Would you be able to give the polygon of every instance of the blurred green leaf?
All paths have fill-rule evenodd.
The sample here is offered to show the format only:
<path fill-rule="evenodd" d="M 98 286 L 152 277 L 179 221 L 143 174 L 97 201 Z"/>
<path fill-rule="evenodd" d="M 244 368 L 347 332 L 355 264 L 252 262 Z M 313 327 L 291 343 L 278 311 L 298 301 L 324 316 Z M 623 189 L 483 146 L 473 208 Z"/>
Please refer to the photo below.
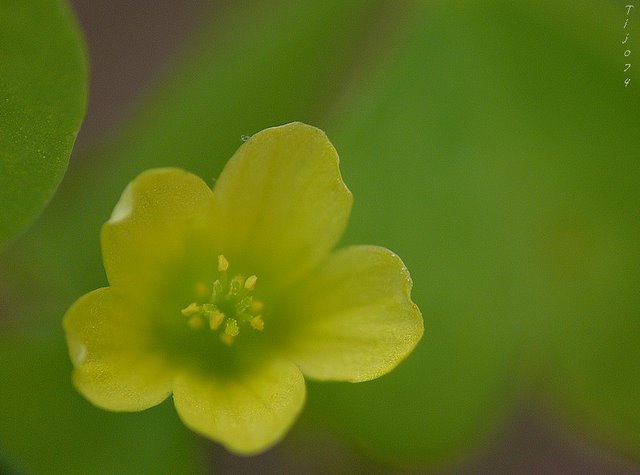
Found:
<path fill-rule="evenodd" d="M 373 383 L 310 388 L 310 405 L 330 420 L 344 420 L 342 426 L 374 456 L 402 463 L 442 463 L 465 452 L 485 438 L 508 413 L 517 384 L 518 352 L 522 337 L 518 314 L 518 242 L 514 242 L 520 223 L 511 198 L 515 188 L 505 167 L 509 157 L 495 154 L 500 145 L 493 128 L 504 134 L 513 133 L 513 127 L 499 111 L 503 91 L 492 66 L 486 64 L 475 30 L 479 17 L 471 8 L 439 4 L 426 7 L 415 17 L 400 51 L 338 122 L 335 133 L 330 134 L 340 152 L 345 178 L 356 198 L 347 241 L 352 242 L 373 242 L 389 247 L 403 258 L 414 278 L 414 297 L 425 317 L 425 335 L 416 353 L 391 375 Z"/>
<path fill-rule="evenodd" d="M 0 336 L 0 375 L 3 385 L 0 401 L 3 408 L 3 422 L 0 426 L 0 448 L 5 455 L 10 466 L 21 473 L 64 474 L 76 473 L 109 474 L 135 474 L 146 473 L 169 474 L 191 474 L 197 472 L 198 458 L 195 450 L 194 437 L 179 421 L 170 401 L 143 414 L 108 413 L 92 406 L 77 393 L 71 383 L 70 373 L 71 369 L 61 335 L 53 341 L 50 337 L 14 334 Z"/>
<path fill-rule="evenodd" d="M 527 217 L 522 270 L 524 316 L 536 325 L 531 330 L 528 359 L 537 374 L 532 382 L 544 391 L 573 430 L 589 433 L 594 440 L 630 456 L 640 458 L 640 408 L 637 403 L 640 392 L 640 295 L 637 290 L 640 279 L 640 186 L 640 136 L 636 132 L 640 126 L 640 76 L 637 68 L 630 73 L 636 87 L 624 88 L 623 26 L 627 17 L 624 5 L 568 3 L 545 2 L 540 9 L 499 6 L 487 10 L 504 28 L 484 28 L 482 33 L 488 46 L 496 51 L 500 45 L 517 44 L 504 58 L 500 69 L 511 78 L 517 102 L 525 106 L 515 119 L 528 125 L 526 132 L 516 135 L 509 141 L 520 146 L 520 154 L 529 164 L 530 198 L 521 206 Z M 640 15 L 630 16 L 630 31 L 640 31 Z M 582 11 L 579 25 L 573 14 Z"/>
<path fill-rule="evenodd" d="M 356 199 L 348 241 L 374 241 L 389 246 L 405 259 L 415 281 L 414 297 L 425 314 L 425 337 L 416 355 L 385 380 L 362 385 L 310 389 L 310 402 L 327 419 L 342 418 L 349 432 L 375 455 L 391 459 L 438 462 L 465 451 L 509 411 L 514 389 L 528 381 L 555 395 L 561 411 L 572 416 L 574 425 L 620 450 L 637 453 L 640 425 L 637 403 L 640 365 L 638 314 L 640 167 L 639 160 L 640 99 L 637 90 L 623 87 L 621 38 L 624 10 L 605 5 L 490 2 L 468 2 L 463 5 L 433 4 L 425 8 L 396 57 L 348 109 L 331 135 L 341 153 L 344 173 Z"/>
<path fill-rule="evenodd" d="M 0 4 L 0 62 L 2 69 L 0 76 L 0 166 L 0 201 L 2 208 L 0 215 L 0 248 L 11 237 L 26 227 L 42 209 L 57 187 L 66 169 L 70 154 L 85 111 L 87 81 L 84 45 L 73 16 L 65 2 L 53 0 L 3 0 Z"/>

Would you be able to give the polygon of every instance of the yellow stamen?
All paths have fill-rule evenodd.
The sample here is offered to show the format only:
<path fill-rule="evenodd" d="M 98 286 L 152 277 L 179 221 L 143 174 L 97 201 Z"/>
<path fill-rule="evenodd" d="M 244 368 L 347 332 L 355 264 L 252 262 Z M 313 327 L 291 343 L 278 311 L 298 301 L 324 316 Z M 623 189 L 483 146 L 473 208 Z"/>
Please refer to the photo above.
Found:
<path fill-rule="evenodd" d="M 189 304 L 186 308 L 182 309 L 181 312 L 183 316 L 191 316 L 197 314 L 201 312 L 201 306 L 194 302 L 190 304 Z"/>
<path fill-rule="evenodd" d="M 218 271 L 221 272 L 225 272 L 227 271 L 229 267 L 229 263 L 225 256 L 223 255 L 219 255 L 218 258 Z"/>
<path fill-rule="evenodd" d="M 248 324 L 255 330 L 262 331 L 266 325 L 262 316 L 264 305 L 261 301 L 254 300 L 253 292 L 256 288 L 257 276 L 253 274 L 246 278 L 241 274 L 228 274 L 229 262 L 225 256 L 221 254 L 217 256 L 218 277 L 210 285 L 202 281 L 196 282 L 194 286 L 196 301 L 181 310 L 182 315 L 187 317 L 188 326 L 195 330 L 199 330 L 207 326 L 213 331 L 219 331 L 219 339 L 227 345 L 231 346 L 240 332 L 240 325 Z"/>
<path fill-rule="evenodd" d="M 246 280 L 244 284 L 244 288 L 248 290 L 254 290 L 256 285 L 257 280 L 257 276 L 255 275 L 250 275 Z"/>
<path fill-rule="evenodd" d="M 257 315 L 250 320 L 250 323 L 251 327 L 257 330 L 262 331 L 264 328 L 264 322 L 261 315 Z"/>
<path fill-rule="evenodd" d="M 217 330 L 224 320 L 225 318 L 225 314 L 219 310 L 215 310 L 208 315 L 209 319 L 209 325 L 211 330 Z"/>
<path fill-rule="evenodd" d="M 227 297 L 229 298 L 237 296 L 242 288 L 244 287 L 245 281 L 244 277 L 239 274 L 233 277 L 230 284 L 228 293 Z"/>

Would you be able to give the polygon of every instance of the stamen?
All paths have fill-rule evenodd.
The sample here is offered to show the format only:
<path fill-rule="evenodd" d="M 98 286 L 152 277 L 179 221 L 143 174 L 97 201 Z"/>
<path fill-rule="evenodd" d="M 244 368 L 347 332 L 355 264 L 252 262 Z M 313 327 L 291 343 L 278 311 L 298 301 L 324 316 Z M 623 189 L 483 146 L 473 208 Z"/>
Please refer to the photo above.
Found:
<path fill-rule="evenodd" d="M 225 256 L 223 255 L 219 255 L 218 258 L 218 271 L 221 272 L 225 272 L 227 271 L 229 267 L 229 263 Z"/>
<path fill-rule="evenodd" d="M 213 284 L 213 287 L 211 299 L 214 302 L 218 301 L 218 299 L 222 297 L 224 293 L 224 288 L 222 283 L 220 280 L 216 280 Z"/>
<path fill-rule="evenodd" d="M 224 325 L 223 329 L 219 333 L 220 340 L 227 345 L 231 346 L 240 332 L 240 325 L 247 325 L 258 331 L 263 331 L 265 324 L 262 315 L 264 304 L 260 301 L 254 299 L 253 292 L 256 288 L 257 276 L 252 274 L 247 278 L 240 274 L 231 275 L 227 272 L 230 266 L 229 262 L 224 255 L 220 254 L 217 259 L 218 276 L 210 286 L 202 281 L 195 284 L 196 301 L 181 310 L 182 315 L 188 318 L 187 323 L 193 330 L 199 330 L 206 326 L 212 331 L 217 331 Z M 206 299 L 209 292 L 210 297 Z"/>
<path fill-rule="evenodd" d="M 226 317 L 224 313 L 218 310 L 216 310 L 208 314 L 209 321 L 209 325 L 211 330 L 217 330 L 222 323 Z"/>
<path fill-rule="evenodd" d="M 250 308 L 252 304 L 253 298 L 251 295 L 245 297 L 237 303 L 235 307 L 236 311 L 238 314 L 242 314 L 246 312 L 246 310 Z"/>
<path fill-rule="evenodd" d="M 240 291 L 243 287 L 245 282 L 243 276 L 239 275 L 237 275 L 232 278 L 227 298 L 232 298 L 238 295 Z"/>
<path fill-rule="evenodd" d="M 190 304 L 185 308 L 181 310 L 182 315 L 186 316 L 190 316 L 201 313 L 201 306 L 194 302 Z"/>
<path fill-rule="evenodd" d="M 246 280 L 244 284 L 244 288 L 251 291 L 255 289 L 256 284 L 257 280 L 257 276 L 255 275 L 250 275 Z"/>
<path fill-rule="evenodd" d="M 264 328 L 264 322 L 261 315 L 257 315 L 250 320 L 250 323 L 251 327 L 257 330 L 262 331 Z"/>

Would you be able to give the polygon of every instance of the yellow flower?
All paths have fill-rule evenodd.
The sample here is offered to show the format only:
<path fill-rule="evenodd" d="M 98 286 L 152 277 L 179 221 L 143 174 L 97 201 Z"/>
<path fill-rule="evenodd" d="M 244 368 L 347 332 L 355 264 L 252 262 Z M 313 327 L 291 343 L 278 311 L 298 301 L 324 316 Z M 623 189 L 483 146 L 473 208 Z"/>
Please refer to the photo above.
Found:
<path fill-rule="evenodd" d="M 89 292 L 74 303 L 63 318 L 76 388 L 95 405 L 112 411 L 139 411 L 157 405 L 172 394 L 178 415 L 188 427 L 237 453 L 250 454 L 265 450 L 284 435 L 302 408 L 306 394 L 304 378 L 356 382 L 374 379 L 392 370 L 411 352 L 423 334 L 421 313 L 409 297 L 412 283 L 402 260 L 386 249 L 373 246 L 353 246 L 332 252 L 346 225 L 353 198 L 340 177 L 337 153 L 322 131 L 299 122 L 260 131 L 243 144 L 227 165 L 212 190 L 199 177 L 174 167 L 144 171 L 125 189 L 101 235 L 103 259 L 110 286 Z"/>

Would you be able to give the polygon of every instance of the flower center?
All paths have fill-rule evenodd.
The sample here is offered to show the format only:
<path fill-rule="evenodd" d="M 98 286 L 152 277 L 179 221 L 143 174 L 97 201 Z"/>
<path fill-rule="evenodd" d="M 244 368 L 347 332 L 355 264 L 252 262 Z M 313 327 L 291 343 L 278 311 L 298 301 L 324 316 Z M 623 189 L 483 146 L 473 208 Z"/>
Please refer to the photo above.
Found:
<path fill-rule="evenodd" d="M 182 315 L 186 317 L 188 326 L 195 330 L 208 329 L 219 334 L 221 341 L 230 346 L 238 335 L 242 326 L 248 326 L 254 330 L 263 331 L 264 323 L 261 313 L 264 306 L 262 302 L 254 298 L 253 293 L 256 286 L 257 276 L 253 274 L 246 278 L 242 274 L 237 274 L 230 278 L 228 273 L 229 263 L 224 255 L 218 255 L 218 278 L 210 285 L 200 281 L 196 286 L 196 292 L 200 301 L 193 302 L 181 310 Z"/>

